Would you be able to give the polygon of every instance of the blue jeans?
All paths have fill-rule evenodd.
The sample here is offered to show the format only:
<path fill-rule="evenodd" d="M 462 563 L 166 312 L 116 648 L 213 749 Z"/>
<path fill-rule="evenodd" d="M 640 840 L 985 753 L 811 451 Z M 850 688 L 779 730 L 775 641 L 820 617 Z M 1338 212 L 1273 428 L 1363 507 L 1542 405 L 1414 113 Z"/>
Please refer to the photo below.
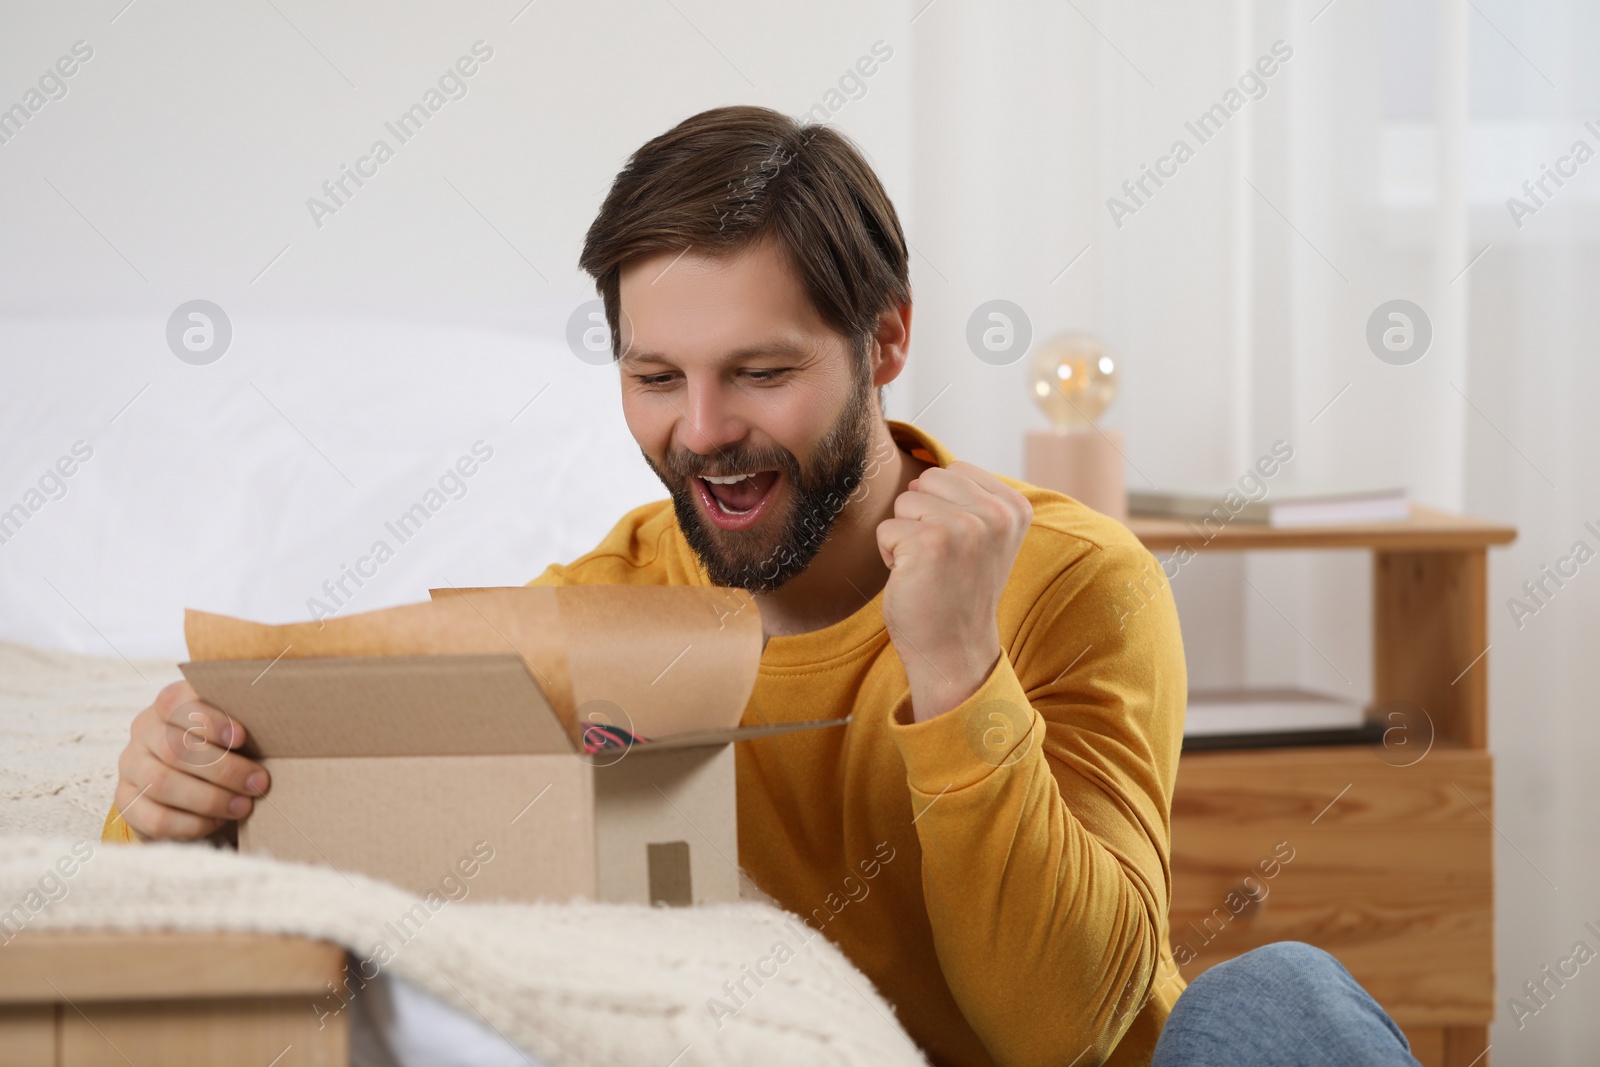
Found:
<path fill-rule="evenodd" d="M 1150 1067 L 1418 1067 L 1401 1030 L 1337 960 L 1322 950 L 1301 942 L 1280 942 L 1258 948 L 1203 972 L 1180 995 L 1158 1041 Z"/>

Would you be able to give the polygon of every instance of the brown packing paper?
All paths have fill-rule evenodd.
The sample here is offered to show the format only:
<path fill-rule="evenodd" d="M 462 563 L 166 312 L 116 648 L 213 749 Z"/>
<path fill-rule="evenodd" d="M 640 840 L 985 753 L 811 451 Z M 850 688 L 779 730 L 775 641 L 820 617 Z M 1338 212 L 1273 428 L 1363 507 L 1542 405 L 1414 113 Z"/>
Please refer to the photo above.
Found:
<path fill-rule="evenodd" d="M 762 648 L 760 615 L 748 593 L 731 589 L 640 586 L 573 586 L 434 590 L 434 600 L 315 622 L 269 625 L 191 610 L 186 613 L 186 634 L 191 660 L 260 660 L 350 657 L 518 654 L 570 737 L 581 745 L 584 724 L 606 722 L 648 739 L 736 727 L 754 687 Z"/>
<path fill-rule="evenodd" d="M 748 592 L 725 588 L 595 585 L 563 587 L 450 588 L 429 590 L 438 604 L 464 598 L 473 603 L 494 595 L 514 604 L 521 598 L 553 591 L 557 594 L 575 704 L 584 722 L 603 721 L 613 705 L 624 716 L 618 724 L 641 737 L 656 741 L 680 734 L 737 727 L 755 683 L 763 644 L 759 612 Z"/>

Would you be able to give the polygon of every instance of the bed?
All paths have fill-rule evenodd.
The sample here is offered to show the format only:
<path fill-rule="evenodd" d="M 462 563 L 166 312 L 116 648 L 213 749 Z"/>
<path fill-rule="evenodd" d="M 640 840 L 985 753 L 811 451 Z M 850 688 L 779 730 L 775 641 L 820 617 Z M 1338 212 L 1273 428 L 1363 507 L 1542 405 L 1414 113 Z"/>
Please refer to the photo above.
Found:
<path fill-rule="evenodd" d="M 449 902 L 401 940 L 393 924 L 418 902 L 397 888 L 354 875 L 234 853 L 208 844 L 110 845 L 98 841 L 129 719 L 178 671 L 170 661 L 86 656 L 0 642 L 0 1041 L 6 1063 L 63 1067 L 105 1064 L 337 1065 L 351 1062 L 352 1030 L 389 977 L 480 1023 L 536 1067 L 633 1062 L 667 1064 L 914 1064 L 924 1062 L 870 982 L 822 937 L 811 939 L 730 1016 L 708 1012 L 708 1000 L 781 939 L 794 940 L 794 918 L 759 900 L 700 908 L 653 908 L 602 904 L 525 905 Z"/>

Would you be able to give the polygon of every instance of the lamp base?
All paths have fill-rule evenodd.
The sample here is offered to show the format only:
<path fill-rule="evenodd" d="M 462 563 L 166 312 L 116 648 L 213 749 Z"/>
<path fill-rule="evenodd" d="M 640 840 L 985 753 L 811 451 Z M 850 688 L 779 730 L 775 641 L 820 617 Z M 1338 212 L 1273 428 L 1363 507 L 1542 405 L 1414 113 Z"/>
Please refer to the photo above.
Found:
<path fill-rule="evenodd" d="M 1060 431 L 1028 431 L 1025 435 L 1025 480 L 1040 487 L 1064 493 L 1122 523 L 1128 518 L 1123 437 L 1121 431 L 1088 429 Z"/>

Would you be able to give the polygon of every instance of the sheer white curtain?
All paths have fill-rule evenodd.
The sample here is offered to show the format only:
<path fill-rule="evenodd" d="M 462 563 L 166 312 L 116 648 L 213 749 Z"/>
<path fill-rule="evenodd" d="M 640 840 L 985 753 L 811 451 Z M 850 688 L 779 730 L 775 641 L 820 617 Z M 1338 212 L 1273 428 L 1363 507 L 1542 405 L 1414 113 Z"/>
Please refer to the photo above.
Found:
<path fill-rule="evenodd" d="M 1470 395 L 1477 410 L 1468 414 L 1466 498 L 1470 509 L 1517 524 L 1519 542 L 1500 554 L 1491 573 L 1493 747 L 1497 757 L 1499 963 L 1502 1019 L 1495 1032 L 1497 1063 L 1591 1063 L 1600 1033 L 1600 983 L 1569 984 L 1519 1032 L 1504 1002 L 1581 940 L 1600 950 L 1584 923 L 1600 924 L 1600 853 L 1590 845 L 1600 804 L 1600 724 L 1594 695 L 1600 682 L 1594 651 L 1600 644 L 1600 568 L 1586 564 L 1531 616 L 1515 617 L 1508 600 L 1581 541 L 1600 550 L 1600 425 L 1593 416 L 1600 383 L 1596 360 L 1596 293 L 1600 291 L 1600 162 L 1592 158 L 1559 186 L 1544 177 L 1547 168 L 1571 170 L 1576 161 L 1560 162 L 1581 141 L 1600 154 L 1600 85 L 1593 54 L 1600 37 L 1600 13 L 1593 4 L 1546 0 L 1532 3 L 1484 5 L 1472 15 L 1472 141 L 1468 182 L 1473 191 L 1472 248 L 1491 246 L 1471 274 Z M 1523 182 L 1533 182 L 1542 204 L 1516 226 L 1507 198 L 1532 203 Z"/>
<path fill-rule="evenodd" d="M 1296 450 L 1279 483 L 1406 485 L 1420 502 L 1518 526 L 1518 542 L 1491 555 L 1491 742 L 1497 761 L 1496 827 L 1499 1015 L 1492 1054 L 1499 1065 L 1587 1062 L 1600 1036 L 1600 978 L 1574 980 L 1519 1030 L 1505 1002 L 1581 939 L 1600 949 L 1582 925 L 1600 918 L 1600 860 L 1591 844 L 1600 797 L 1600 719 L 1593 704 L 1600 628 L 1600 563 L 1585 566 L 1519 628 L 1506 600 L 1581 539 L 1600 551 L 1600 490 L 1594 295 L 1600 286 L 1600 158 L 1538 193 L 1541 203 L 1516 226 L 1505 201 L 1584 141 L 1600 153 L 1600 81 L 1592 55 L 1600 40 L 1597 5 L 1553 0 L 1211 0 L 1195 4 L 959 4 L 941 0 L 915 22 L 913 211 L 918 316 L 914 389 L 900 401 L 960 454 L 1020 474 L 1020 430 L 1045 424 L 1025 396 L 1025 364 L 990 368 L 964 349 L 964 319 L 980 301 L 1003 295 L 1025 307 L 1040 338 L 1067 327 L 1099 333 L 1121 361 L 1123 394 L 1103 421 L 1126 432 L 1129 485 L 1233 482 L 1278 439 Z M 1363 553 L 1196 560 L 1174 582 L 1184 613 L 1192 684 L 1289 682 L 1370 699 L 1369 561 Z M 1433 327 L 1427 355 L 1406 367 L 1379 361 L 1366 342 L 1368 316 L 1394 298 L 1417 303 Z M 1293 53 L 1204 141 L 1190 127 L 1278 42 Z M 1161 185 L 1138 179 L 1181 139 L 1194 151 Z M 1135 209 L 1112 213 L 1109 196 Z"/>

